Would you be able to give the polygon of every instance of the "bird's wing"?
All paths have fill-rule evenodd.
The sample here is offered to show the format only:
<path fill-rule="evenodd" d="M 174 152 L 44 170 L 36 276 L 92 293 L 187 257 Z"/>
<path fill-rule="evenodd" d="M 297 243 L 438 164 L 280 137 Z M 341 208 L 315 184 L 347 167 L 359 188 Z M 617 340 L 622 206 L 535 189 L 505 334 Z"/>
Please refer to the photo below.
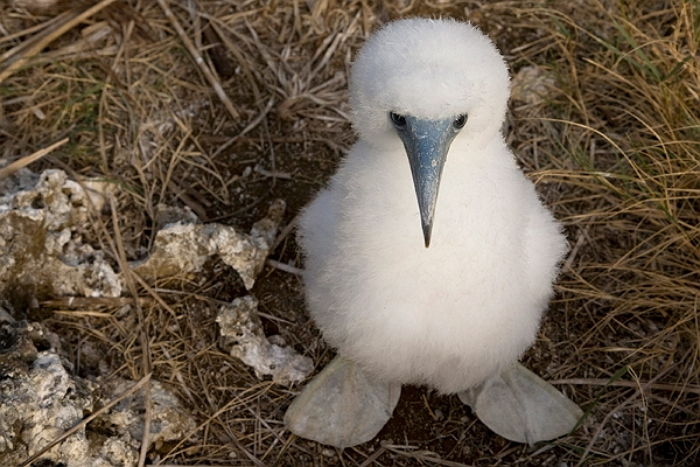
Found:
<path fill-rule="evenodd" d="M 550 211 L 544 206 L 531 182 L 526 181 L 526 189 L 533 200 L 530 206 L 524 238 L 525 244 L 525 255 L 527 262 L 528 277 L 533 296 L 541 297 L 544 306 L 551 296 L 551 285 L 554 281 L 558 272 L 558 265 L 562 260 L 569 248 L 565 237 L 562 232 L 561 226 L 555 219 Z"/>
<path fill-rule="evenodd" d="M 338 190 L 330 187 L 320 191 L 316 197 L 304 210 L 300 218 L 297 234 L 298 242 L 309 256 L 317 258 L 327 258 L 329 254 L 333 251 L 335 238 L 335 229 L 337 228 L 339 211 L 338 200 Z"/>

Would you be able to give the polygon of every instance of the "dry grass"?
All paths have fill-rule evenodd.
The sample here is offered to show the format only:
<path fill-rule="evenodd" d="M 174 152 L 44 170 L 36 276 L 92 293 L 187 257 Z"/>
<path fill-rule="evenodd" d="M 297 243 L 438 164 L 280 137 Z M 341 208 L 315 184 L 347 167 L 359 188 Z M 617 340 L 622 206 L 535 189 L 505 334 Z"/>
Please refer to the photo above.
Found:
<path fill-rule="evenodd" d="M 296 390 L 257 380 L 246 367 L 219 349 L 214 313 L 220 303 L 243 293 L 235 274 L 220 264 L 211 264 L 207 275 L 152 284 L 133 283 L 128 290 L 142 300 L 85 300 L 72 309 L 46 301 L 47 322 L 62 335 L 81 376 L 97 372 L 81 351 L 88 342 L 102 349 L 112 370 L 137 381 L 152 369 L 154 378 L 172 385 L 192 412 L 199 428 L 180 443 L 150 447 L 147 458 L 150 463 L 232 465 L 376 465 L 605 463 L 692 464 L 700 457 L 700 85 L 700 7 L 697 2 L 600 0 L 592 2 L 549 1 L 439 2 L 432 4 L 318 0 L 314 2 L 191 0 L 187 2 L 103 1 L 81 24 L 64 26 L 89 6 L 43 14 L 6 6 L 0 16 L 0 157 L 20 158 L 68 136 L 71 141 L 33 166 L 58 166 L 80 176 L 102 176 L 121 185 L 114 217 L 107 215 L 97 222 L 93 240 L 111 254 L 115 264 L 144 255 L 153 239 L 159 203 L 190 206 L 202 219 L 249 227 L 275 196 L 289 201 L 288 223 L 329 176 L 353 137 L 346 119 L 346 74 L 351 56 L 373 28 L 391 18 L 415 15 L 450 16 L 471 19 L 494 38 L 514 71 L 535 65 L 556 79 L 544 103 L 511 105 L 509 139 L 522 163 L 567 230 L 573 247 L 537 345 L 526 355 L 526 364 L 560 386 L 588 411 L 581 428 L 568 437 L 531 448 L 508 443 L 485 430 L 457 400 L 407 388 L 392 421 L 374 443 L 338 452 L 290 436 L 280 419 Z M 322 366 L 332 356 L 304 312 L 301 285 L 295 275 L 269 267 L 255 287 L 268 333 L 279 333 Z M 302 268 L 292 234 L 280 240 L 272 259 Z"/>

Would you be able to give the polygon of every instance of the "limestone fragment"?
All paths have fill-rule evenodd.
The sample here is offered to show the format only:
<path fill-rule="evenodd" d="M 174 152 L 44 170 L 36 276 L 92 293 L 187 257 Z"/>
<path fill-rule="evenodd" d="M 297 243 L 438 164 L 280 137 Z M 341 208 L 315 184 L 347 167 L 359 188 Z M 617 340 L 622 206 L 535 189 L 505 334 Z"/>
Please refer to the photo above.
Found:
<path fill-rule="evenodd" d="M 156 235 L 152 251 L 146 259 L 132 263 L 133 270 L 145 278 L 159 278 L 200 272 L 208 259 L 213 256 L 217 256 L 225 263 L 237 271 L 248 291 L 253 287 L 256 277 L 262 269 L 274 241 L 286 204 L 281 200 L 276 200 L 269 209 L 268 216 L 255 224 L 249 234 L 241 233 L 233 227 L 215 223 L 203 224 L 192 222 L 192 218 L 165 225 Z"/>
<path fill-rule="evenodd" d="M 132 387 L 136 382 L 118 378 L 98 378 L 94 381 L 71 375 L 71 364 L 61 358 L 58 337 L 38 323 L 14 320 L 8 308 L 0 303 L 0 381 L 0 465 L 18 465 L 37 452 L 92 413 Z M 136 465 L 143 434 L 144 401 L 142 390 L 123 401 L 40 456 L 39 460 L 48 461 L 69 467 L 98 466 L 103 467 Z M 159 382 L 151 380 L 152 420 L 149 439 L 157 447 L 163 442 L 181 439 L 195 428 L 194 421 L 175 395 Z"/>
<path fill-rule="evenodd" d="M 106 260 L 102 252 L 83 242 L 84 229 L 89 223 L 91 211 L 97 212 L 104 203 L 103 194 L 96 190 L 102 182 L 88 182 L 87 186 L 68 179 L 64 171 L 51 169 L 37 175 L 24 169 L 0 182 L 0 249 L 3 253 L 0 257 L 0 297 L 4 297 L 10 291 L 27 291 L 33 294 L 42 293 L 55 296 L 74 295 L 92 297 L 115 297 L 121 295 L 122 285 L 120 279 Z"/>
<path fill-rule="evenodd" d="M 164 442 L 182 439 L 196 427 L 194 421 L 190 414 L 183 408 L 178 397 L 159 382 L 152 380 L 150 384 L 151 388 L 151 400 L 152 408 L 149 441 L 157 447 Z M 101 422 L 110 426 L 112 430 L 116 430 L 122 438 L 140 444 L 143 436 L 143 416 L 145 411 L 143 391 L 136 393 L 122 401 L 110 410 L 108 414 L 101 418 Z M 116 378 L 108 381 L 103 381 L 102 388 L 103 394 L 101 402 L 105 403 L 127 391 L 135 382 L 127 380 Z"/>
<path fill-rule="evenodd" d="M 231 304 L 222 306 L 217 317 L 217 321 L 220 327 L 220 332 L 224 339 L 224 345 L 230 348 L 230 354 L 253 368 L 257 376 L 261 378 L 265 375 L 272 375 L 273 381 L 280 384 L 287 384 L 302 381 L 313 371 L 313 363 L 310 358 L 299 354 L 290 346 L 285 346 L 281 336 L 265 337 L 258 313 L 258 301 L 252 296 L 246 296 L 234 300 Z"/>
<path fill-rule="evenodd" d="M 8 309 L 0 309 L 0 373 L 4 374 L 0 381 L 0 461 L 0 465 L 17 465 L 81 421 L 85 414 L 95 410 L 94 394 L 98 387 L 90 381 L 70 375 L 70 365 L 59 357 L 58 337 L 40 324 L 14 320 Z M 68 466 L 96 465 L 103 466 L 132 465 L 137 459 L 137 450 L 132 446 L 121 446 L 118 440 L 105 440 L 104 444 L 89 439 L 85 429 L 81 429 L 61 443 L 47 451 L 39 458 Z"/>

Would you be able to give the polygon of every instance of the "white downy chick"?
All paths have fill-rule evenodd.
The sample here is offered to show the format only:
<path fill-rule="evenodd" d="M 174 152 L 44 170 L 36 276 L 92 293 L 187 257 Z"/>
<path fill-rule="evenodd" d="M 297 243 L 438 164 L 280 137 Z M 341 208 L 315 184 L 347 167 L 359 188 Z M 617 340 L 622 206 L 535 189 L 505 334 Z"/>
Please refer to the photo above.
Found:
<path fill-rule="evenodd" d="M 410 19 L 391 23 L 373 35 L 362 49 L 352 69 L 351 90 L 354 125 L 360 136 L 326 189 L 306 208 L 299 222 L 299 239 L 306 256 L 305 284 L 309 310 L 325 339 L 342 354 L 374 377 L 391 382 L 424 384 L 446 394 L 461 391 L 481 382 L 517 360 L 533 342 L 543 312 L 552 294 L 552 284 L 567 246 L 559 226 L 540 201 L 531 182 L 524 177 L 500 133 L 509 94 L 508 72 L 504 61 L 491 41 L 471 25 L 449 20 Z M 433 130 L 454 133 L 445 161 L 436 201 L 434 227 L 429 247 L 425 248 L 420 215 L 407 149 L 399 133 L 403 130 L 392 121 L 391 112 L 402 118 L 447 122 L 449 128 Z M 466 119 L 463 128 L 455 128 L 460 116 Z"/>
<path fill-rule="evenodd" d="M 424 385 L 444 393 L 456 393 L 489 428 L 511 440 L 531 443 L 561 436 L 575 427 L 582 410 L 557 390 L 516 362 L 533 342 L 567 246 L 560 227 L 538 198 L 533 185 L 521 172 L 501 133 L 509 92 L 508 70 L 500 54 L 490 40 L 471 25 L 450 20 L 411 19 L 392 22 L 375 33 L 362 48 L 352 68 L 351 87 L 352 120 L 359 137 L 330 183 L 302 213 L 297 236 L 306 258 L 305 280 L 308 309 L 326 339 L 340 355 L 310 382 L 285 413 L 286 426 L 297 435 L 340 448 L 372 440 L 389 418 L 398 400 L 402 383 Z"/>

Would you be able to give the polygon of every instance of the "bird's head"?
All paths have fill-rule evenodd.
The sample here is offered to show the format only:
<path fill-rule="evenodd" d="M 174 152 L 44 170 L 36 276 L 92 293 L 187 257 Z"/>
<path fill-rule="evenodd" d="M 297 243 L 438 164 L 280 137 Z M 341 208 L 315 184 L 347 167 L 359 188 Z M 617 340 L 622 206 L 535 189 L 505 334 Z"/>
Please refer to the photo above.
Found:
<path fill-rule="evenodd" d="M 403 144 L 410 164 L 419 206 L 426 247 L 429 246 L 433 219 L 442 170 L 451 146 L 466 144 L 476 148 L 497 136 L 503 122 L 509 93 L 509 80 L 507 68 L 500 53 L 489 39 L 472 25 L 451 20 L 407 19 L 390 23 L 374 33 L 361 49 L 352 68 L 350 87 L 353 124 L 362 139 L 375 146 L 385 148 Z"/>

